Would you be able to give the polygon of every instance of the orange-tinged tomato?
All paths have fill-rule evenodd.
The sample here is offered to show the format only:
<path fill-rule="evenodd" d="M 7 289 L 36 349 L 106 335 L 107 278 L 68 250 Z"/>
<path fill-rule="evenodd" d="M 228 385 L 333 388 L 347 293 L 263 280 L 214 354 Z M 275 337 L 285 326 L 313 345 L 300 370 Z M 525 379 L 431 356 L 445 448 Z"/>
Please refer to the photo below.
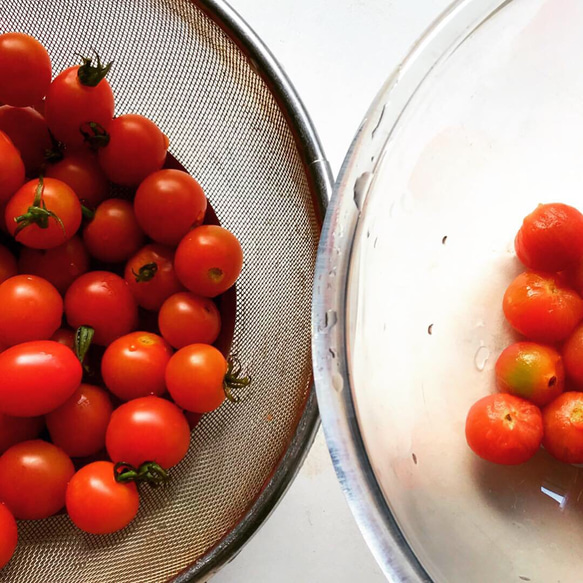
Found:
<path fill-rule="evenodd" d="M 543 445 L 550 454 L 561 461 L 568 463 L 583 463 L 583 392 L 568 391 L 562 394 L 544 408 L 543 412 L 544 434 Z"/>

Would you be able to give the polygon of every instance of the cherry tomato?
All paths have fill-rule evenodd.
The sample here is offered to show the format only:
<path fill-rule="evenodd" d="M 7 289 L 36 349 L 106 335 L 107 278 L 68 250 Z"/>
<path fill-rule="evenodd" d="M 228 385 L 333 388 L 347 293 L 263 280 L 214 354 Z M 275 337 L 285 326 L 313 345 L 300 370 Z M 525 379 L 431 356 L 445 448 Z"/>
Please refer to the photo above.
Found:
<path fill-rule="evenodd" d="M 102 358 L 101 371 L 104 383 L 113 394 L 125 401 L 149 395 L 161 395 L 166 391 L 165 380 L 165 372 L 166 366 L 172 355 L 172 350 L 163 338 L 155 334 L 147 332 L 133 332 L 114 341 L 107 348 Z"/>
<path fill-rule="evenodd" d="M 126 264 L 124 276 L 138 304 L 148 310 L 159 310 L 164 301 L 173 294 L 184 289 L 176 276 L 173 265 L 174 251 L 167 247 L 156 244 L 150 244 L 145 246 L 134 255 Z"/>
<path fill-rule="evenodd" d="M 16 548 L 18 538 L 17 525 L 13 515 L 12 514 L 5 504 L 0 504 L 0 569 L 8 563 L 12 556 Z"/>
<path fill-rule="evenodd" d="M 77 527 L 91 534 L 109 534 L 122 529 L 132 521 L 138 512 L 139 504 L 139 495 L 135 483 L 118 483 L 114 477 L 114 464 L 107 461 L 98 461 L 89 464 L 80 469 L 70 480 L 66 493 L 66 507 L 70 518 Z"/>
<path fill-rule="evenodd" d="M 543 409 L 544 438 L 543 445 L 550 454 L 561 461 L 568 463 L 583 463 L 583 392 L 568 391 L 560 395 Z"/>
<path fill-rule="evenodd" d="M 243 258 L 241 246 L 237 238 L 229 231 L 219 226 L 213 225 L 202 225 L 189 232 L 181 241 L 176 251 L 175 258 L 175 268 L 178 278 L 185 287 L 196 294 L 208 297 L 214 297 L 224 292 L 234 284 L 241 271 L 243 263 Z"/>
<path fill-rule="evenodd" d="M 42 180 L 33 180 L 26 183 L 19 189 L 9 201 L 5 210 L 5 219 L 9 233 L 26 246 L 38 249 L 46 249 L 56 247 L 63 244 L 74 236 L 80 226 L 82 216 L 80 202 L 71 188 L 61 181 L 51 178 L 46 178 Z"/>
<path fill-rule="evenodd" d="M 211 344 L 215 342 L 218 337 L 221 326 L 221 318 L 219 310 L 211 299 L 196 295 L 190 292 L 180 292 L 169 297 L 164 303 L 160 309 L 158 322 L 161 334 L 168 343 L 175 348 L 181 348 L 190 344 L 200 343 Z"/>
<path fill-rule="evenodd" d="M 1 283 L 17 274 L 18 272 L 18 268 L 16 259 L 12 253 L 8 249 L 2 245 L 0 245 L 0 283 Z"/>
<path fill-rule="evenodd" d="M 182 408 L 192 412 L 205 413 L 217 409 L 223 402 L 225 398 L 225 378 L 228 368 L 228 363 L 222 354 L 215 348 L 206 344 L 192 344 L 177 351 L 171 358 L 166 370 L 166 386 L 173 400 Z"/>
<path fill-rule="evenodd" d="M 191 431 L 199 424 L 201 419 L 202 419 L 203 414 L 189 411 L 185 411 L 184 414 L 189 424 L 189 427 Z"/>
<path fill-rule="evenodd" d="M 574 264 L 583 257 L 583 216 L 576 208 L 560 203 L 541 204 L 530 214 L 525 218 L 515 240 L 515 250 L 520 261 L 529 269 L 545 271 L 560 271 Z"/>
<path fill-rule="evenodd" d="M 99 345 L 106 346 L 116 339 L 134 330 L 138 321 L 137 306 L 134 298 L 125 280 L 113 273 L 102 271 L 93 271 L 80 276 L 69 288 L 65 296 L 65 312 L 69 325 L 75 329 L 83 325 L 92 327 L 95 331 L 93 342 Z"/>
<path fill-rule="evenodd" d="M 73 281 L 88 271 L 90 264 L 89 254 L 79 236 L 75 236 L 60 246 L 49 249 L 31 249 L 24 246 L 21 250 L 18 263 L 20 273 L 36 275 L 43 278 L 50 282 L 63 295 Z"/>
<path fill-rule="evenodd" d="M 42 115 L 31 107 L 21 108 L 5 105 L 0 107 L 0 128 L 10 139 L 19 152 L 25 166 L 26 174 L 30 176 L 38 175 L 45 161 L 46 152 L 51 149 L 52 143 L 46 122 Z"/>
<path fill-rule="evenodd" d="M 75 349 L 75 332 L 68 328 L 59 328 L 53 335 L 50 340 L 60 343 L 74 351 Z"/>
<path fill-rule="evenodd" d="M 187 453 L 190 439 L 190 432 L 188 424 L 181 410 L 171 402 L 155 396 L 147 396 L 127 402 L 114 411 L 106 435 L 106 448 L 112 461 L 127 463 L 137 467 L 146 461 L 152 461 L 167 469 L 179 463 Z"/>
<path fill-rule="evenodd" d="M 42 415 L 48 413 L 62 404 L 73 394 L 82 381 L 82 367 L 76 356 L 68 347 L 53 341 L 35 341 L 21 344 L 9 348 L 0 354 L 0 411 L 9 415 L 20 417 L 29 417 Z"/>
<path fill-rule="evenodd" d="M 173 169 L 164 169 L 147 176 L 140 185 L 135 195 L 134 204 L 136 217 L 144 232 L 155 241 L 167 245 L 176 246 L 191 228 L 202 224 L 207 206 L 207 199 L 201 187 L 195 179 L 185 172 Z"/>
<path fill-rule="evenodd" d="M 502 393 L 487 396 L 479 400 L 470 408 L 466 421 L 466 437 L 469 447 L 479 456 L 488 461 L 500 464 L 511 465 L 521 464 L 531 458 L 539 448 L 543 437 L 543 424 L 541 412 L 537 406 L 523 399 L 507 393 Z"/>
<path fill-rule="evenodd" d="M 63 300 L 54 286 L 47 281 L 39 277 L 31 275 L 16 275 L 0 284 L 0 337 L 0 342 L 9 346 L 33 340 L 48 340 L 60 326 L 63 312 Z"/>
<path fill-rule="evenodd" d="M 583 389 L 583 324 L 578 326 L 568 338 L 564 344 L 562 349 L 563 359 L 567 375 L 570 381 L 579 389 Z"/>
<path fill-rule="evenodd" d="M 60 73 L 52 82 L 47 93 L 45 103 L 45 115 L 49 128 L 57 139 L 69 146 L 79 146 L 83 144 L 84 138 L 83 132 L 91 133 L 89 123 L 97 124 L 97 127 L 107 130 L 113 120 L 114 106 L 114 100 L 111 88 L 105 77 L 108 71 L 108 66 L 103 67 L 98 59 L 96 66 L 91 64 L 91 60 L 83 58 L 84 64 L 80 66 L 73 66 Z"/>
<path fill-rule="evenodd" d="M 0 203 L 5 204 L 23 184 L 25 179 L 25 167 L 19 152 L 12 142 L 4 132 L 0 131 Z"/>
<path fill-rule="evenodd" d="M 11 32 L 0 35 L 0 82 L 0 102 L 18 107 L 31 106 L 41 101 L 46 94 L 51 80 L 52 71 L 50 58 L 47 51 L 34 37 L 18 32 Z"/>
<path fill-rule="evenodd" d="M 58 408 L 46 415 L 46 423 L 53 443 L 59 447 L 71 457 L 85 457 L 95 454 L 105 447 L 105 434 L 113 409 L 111 401 L 106 391 L 96 386 L 82 383 L 72 396 Z"/>
<path fill-rule="evenodd" d="M 72 461 L 61 449 L 54 445 L 41 440 L 31 440 L 14 445 L 0 456 L 0 497 L 17 519 L 29 520 L 46 518 L 56 513 L 64 507 L 67 484 L 75 472 Z"/>
<path fill-rule="evenodd" d="M 99 161 L 107 177 L 114 183 L 127 186 L 137 186 L 149 175 L 161 169 L 165 161 L 168 145 L 168 139 L 154 123 L 141 115 L 127 114 L 115 118 L 109 127 L 109 143 L 98 152 Z"/>
<path fill-rule="evenodd" d="M 503 310 L 507 320 L 514 329 L 534 341 L 551 343 L 563 340 L 572 332 L 583 316 L 583 300 L 575 291 L 565 285 L 558 275 L 527 271 L 517 276 L 507 289 L 503 299 Z"/>
<path fill-rule="evenodd" d="M 500 390 L 526 399 L 538 406 L 543 407 L 564 391 L 565 375 L 563 363 L 561 356 L 554 348 L 530 342 L 519 342 L 507 347 L 500 355 L 495 366 L 497 385 Z"/>
<path fill-rule="evenodd" d="M 42 416 L 36 417 L 14 417 L 0 413 L 0 455 L 10 447 L 18 443 L 34 439 L 39 436 L 44 427 L 44 420 Z"/>
<path fill-rule="evenodd" d="M 86 226 L 83 232 L 83 239 L 90 254 L 97 259 L 104 262 L 113 263 L 124 261 L 128 259 L 140 249 L 144 242 L 144 235 L 136 220 L 132 204 L 124 199 L 111 198 L 103 202 L 97 207 L 94 217 Z"/>
<path fill-rule="evenodd" d="M 89 152 L 78 151 L 71 153 L 67 153 L 62 160 L 47 167 L 45 176 L 60 180 L 70 186 L 82 203 L 90 209 L 95 209 L 109 194 L 109 183 L 99 164 L 96 156 Z"/>

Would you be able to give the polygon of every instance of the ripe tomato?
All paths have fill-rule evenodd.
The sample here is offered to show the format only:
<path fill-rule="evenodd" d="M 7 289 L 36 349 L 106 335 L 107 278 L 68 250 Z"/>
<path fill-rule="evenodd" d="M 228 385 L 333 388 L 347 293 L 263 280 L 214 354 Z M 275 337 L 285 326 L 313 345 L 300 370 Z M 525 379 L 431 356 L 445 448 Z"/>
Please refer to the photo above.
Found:
<path fill-rule="evenodd" d="M 500 390 L 526 399 L 538 406 L 543 407 L 564 391 L 565 375 L 563 363 L 561 356 L 554 348 L 530 342 L 519 342 L 507 347 L 500 355 L 495 366 L 497 386 Z"/>
<path fill-rule="evenodd" d="M 243 258 L 241 246 L 237 238 L 229 231 L 219 226 L 213 225 L 202 225 L 189 232 L 181 241 L 176 251 L 175 258 L 175 268 L 178 278 L 183 285 L 191 291 L 197 294 L 208 297 L 214 297 L 224 292 L 234 284 L 241 271 L 243 263 Z"/>
<path fill-rule="evenodd" d="M 144 241 L 144 235 L 136 220 L 132 204 L 124 199 L 111 198 L 103 202 L 97 207 L 94 217 L 86 226 L 83 232 L 83 240 L 90 254 L 98 260 L 109 263 L 114 263 L 127 260 L 140 249 Z"/>
<path fill-rule="evenodd" d="M 568 338 L 562 348 L 563 359 L 567 375 L 570 381 L 579 389 L 583 389 L 583 324 L 578 326 Z"/>
<path fill-rule="evenodd" d="M 3 282 L 0 287 L 0 340 L 4 345 L 9 346 L 33 340 L 48 340 L 60 326 L 63 313 L 63 300 L 54 286 L 47 281 L 39 277 L 31 275 L 16 275 Z"/>
<path fill-rule="evenodd" d="M 107 177 L 114 183 L 127 186 L 138 186 L 148 175 L 161 169 L 165 161 L 168 145 L 168 139 L 154 123 L 141 115 L 127 114 L 115 118 L 108 128 L 109 136 L 109 143 L 98 151 L 99 161 Z"/>
<path fill-rule="evenodd" d="M 57 342 L 64 345 L 75 351 L 75 332 L 68 328 L 59 328 L 53 335 L 50 340 Z"/>
<path fill-rule="evenodd" d="M 102 358 L 101 371 L 104 383 L 113 394 L 125 401 L 153 394 L 160 396 L 165 392 L 165 372 L 166 366 L 172 355 L 172 350 L 163 338 L 155 334 L 147 332 L 133 332 L 114 341 L 107 348 Z"/>
<path fill-rule="evenodd" d="M 575 291 L 565 285 L 558 275 L 527 271 L 517 276 L 507 289 L 503 299 L 503 310 L 507 320 L 514 329 L 534 341 L 551 343 L 563 340 L 572 332 L 583 316 L 583 300 Z"/>
<path fill-rule="evenodd" d="M 93 342 L 99 345 L 106 346 L 116 339 L 134 330 L 138 321 L 137 306 L 134 298 L 125 280 L 113 273 L 104 271 L 92 271 L 81 276 L 71 284 L 65 296 L 65 312 L 69 325 L 75 329 L 83 325 L 92 327 L 95 331 Z"/>
<path fill-rule="evenodd" d="M 124 276 L 138 304 L 148 310 L 159 310 L 164 301 L 171 295 L 184 289 L 176 276 L 173 265 L 174 251 L 167 247 L 156 244 L 150 244 L 145 246 L 134 255 L 126 264 Z"/>
<path fill-rule="evenodd" d="M 90 264 L 89 254 L 79 236 L 75 236 L 60 246 L 49 249 L 34 249 L 23 247 L 20 253 L 18 264 L 20 272 L 35 275 L 43 278 L 50 282 L 63 295 L 73 281 L 88 271 Z"/>
<path fill-rule="evenodd" d="M 82 203 L 93 210 L 109 195 L 109 183 L 99 164 L 96 156 L 90 152 L 78 151 L 77 152 L 67 153 L 62 160 L 47 167 L 45 176 L 60 180 L 70 186 Z"/>
<path fill-rule="evenodd" d="M 47 51 L 34 37 L 18 32 L 11 32 L 0 35 L 0 82 L 0 102 L 11 105 L 21 107 L 34 105 L 41 101 L 46 94 L 51 80 L 52 69 L 50 58 Z"/>
<path fill-rule="evenodd" d="M 58 512 L 65 504 L 65 493 L 68 483 L 75 471 L 72 461 L 61 449 L 54 445 L 41 440 L 31 440 L 14 445 L 0 456 L 0 497 L 17 519 L 29 520 L 46 518 Z"/>
<path fill-rule="evenodd" d="M 164 303 L 160 309 L 158 321 L 161 334 L 168 343 L 175 348 L 181 348 L 190 344 L 200 343 L 211 344 L 215 342 L 218 337 L 221 326 L 221 318 L 219 310 L 211 299 L 196 295 L 190 292 L 179 292 L 169 297 Z"/>
<path fill-rule="evenodd" d="M 12 514 L 5 504 L 0 504 L 0 569 L 6 565 L 12 557 L 16 547 L 18 538 L 17 525 L 13 515 Z"/>
<path fill-rule="evenodd" d="M 157 242 L 167 245 L 176 246 L 191 228 L 202 224 L 207 206 L 207 199 L 201 187 L 195 179 L 185 172 L 173 169 L 164 169 L 147 176 L 140 185 L 135 195 L 134 204 L 136 217 L 140 225 L 147 235 Z"/>
<path fill-rule="evenodd" d="M 560 203 L 539 204 L 537 208 L 525 218 L 515 240 L 515 250 L 520 261 L 529 269 L 545 271 L 560 271 L 574 264 L 583 257 L 583 216 L 576 208 Z"/>
<path fill-rule="evenodd" d="M 12 253 L 8 249 L 2 245 L 0 245 L 0 283 L 1 283 L 17 274 L 18 272 L 18 268 L 16 259 Z"/>
<path fill-rule="evenodd" d="M 84 531 L 93 534 L 108 534 L 120 530 L 129 524 L 137 514 L 139 506 L 139 497 L 137 488 L 135 483 L 118 483 L 114 477 L 114 464 L 107 461 L 97 461 L 82 467 L 71 479 L 66 491 L 66 506 L 69 516 L 75 525 Z"/>
<path fill-rule="evenodd" d="M 192 431 L 199 423 L 202 418 L 203 414 L 187 411 L 185 411 L 184 414 L 189 424 L 190 430 Z"/>
<path fill-rule="evenodd" d="M 10 234 L 18 241 L 26 246 L 38 249 L 46 249 L 56 247 L 63 244 L 74 236 L 81 223 L 82 214 L 79 200 L 71 188 L 61 181 L 51 178 L 32 180 L 24 184 L 12 197 L 6 206 L 5 213 L 6 224 Z"/>
<path fill-rule="evenodd" d="M 45 161 L 46 152 L 51 149 L 52 144 L 46 121 L 40 113 L 31 107 L 22 108 L 5 105 L 0 107 L 0 128 L 10 139 L 19 152 L 25 166 L 26 174 L 32 177 L 38 174 Z"/>
<path fill-rule="evenodd" d="M 46 415 L 46 423 L 53 443 L 59 447 L 71 457 L 86 457 L 97 453 L 105 447 L 105 434 L 113 409 L 112 403 L 106 391 L 96 386 L 82 383 L 72 396 L 64 403 L 56 409 Z"/>
<path fill-rule="evenodd" d="M 4 132 L 0 131 L 0 204 L 5 204 L 23 184 L 25 179 L 25 167 L 19 152 L 12 142 Z"/>
<path fill-rule="evenodd" d="M 39 436 L 44 426 L 44 420 L 42 416 L 36 417 L 14 417 L 0 413 L 0 455 L 10 447 L 20 442 L 34 439 Z"/>
<path fill-rule="evenodd" d="M 89 131 L 88 123 L 95 123 L 106 131 L 112 122 L 114 111 L 114 100 L 112 90 L 105 76 L 109 70 L 110 65 L 102 66 L 98 57 L 96 65 L 92 65 L 91 59 L 83 58 L 84 64 L 80 66 L 73 66 L 60 73 L 51 83 L 46 96 L 45 105 L 45 117 L 49 127 L 56 139 L 64 143 L 68 146 L 81 146 L 85 140 L 82 131 Z"/>
<path fill-rule="evenodd" d="M 543 437 L 543 424 L 541 412 L 537 406 L 525 400 L 510 394 L 502 393 L 487 396 L 479 400 L 470 408 L 466 421 L 466 437 L 469 447 L 480 457 L 491 462 L 507 465 L 515 465 L 525 462 L 533 456 L 539 448 Z"/>
<path fill-rule="evenodd" d="M 127 463 L 137 467 L 146 461 L 152 461 L 167 469 L 179 463 L 187 453 L 190 439 L 190 432 L 188 424 L 181 410 L 171 402 L 155 396 L 147 396 L 127 402 L 114 411 L 106 435 L 106 448 L 112 461 Z"/>
<path fill-rule="evenodd" d="M 46 414 L 65 402 L 75 391 L 82 381 L 82 367 L 76 356 L 68 347 L 53 341 L 33 341 L 14 346 L 0 353 L 0 412 L 19 417 L 30 417 Z"/>
<path fill-rule="evenodd" d="M 583 463 L 583 392 L 568 391 L 560 395 L 543 409 L 544 438 L 543 445 L 547 451 L 557 459 L 566 463 Z"/>

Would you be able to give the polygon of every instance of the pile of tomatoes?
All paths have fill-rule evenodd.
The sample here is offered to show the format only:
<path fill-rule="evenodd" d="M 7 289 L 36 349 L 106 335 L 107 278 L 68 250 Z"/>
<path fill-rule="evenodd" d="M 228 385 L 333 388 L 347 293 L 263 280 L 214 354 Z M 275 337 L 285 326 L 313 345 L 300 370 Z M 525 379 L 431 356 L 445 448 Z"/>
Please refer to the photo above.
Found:
<path fill-rule="evenodd" d="M 17 543 L 16 519 L 43 519 L 65 508 L 74 524 L 88 533 L 107 534 L 127 526 L 139 509 L 138 483 L 157 485 L 168 479 L 168 469 L 180 462 L 189 448 L 190 432 L 200 415 L 218 408 L 233 389 L 247 385 L 248 379 L 239 377 L 240 370 L 214 346 L 221 329 L 221 314 L 214 300 L 235 284 L 243 263 L 241 244 L 231 232 L 217 225 L 204 224 L 208 201 L 198 182 L 184 171 L 165 167 L 169 140 L 152 121 L 136 113 L 114 117 L 114 96 L 106 77 L 111 65 L 103 65 L 97 55 L 52 77 L 51 61 L 45 48 L 35 39 L 19 32 L 0 35 L 0 219 L 5 245 L 0 245 L 0 525 L 0 567 L 9 560 Z"/>
<path fill-rule="evenodd" d="M 502 305 L 506 319 L 513 329 L 524 338 L 503 350 L 495 364 L 496 384 L 500 392 L 482 398 L 471 407 L 466 420 L 466 438 L 471 449 L 482 458 L 500 464 L 520 464 L 531 458 L 542 445 L 552 456 L 565 463 L 583 464 L 583 216 L 576 208 L 560 203 L 540 205 L 526 217 L 515 239 L 516 256 L 527 269 L 511 282 L 504 295 Z"/>

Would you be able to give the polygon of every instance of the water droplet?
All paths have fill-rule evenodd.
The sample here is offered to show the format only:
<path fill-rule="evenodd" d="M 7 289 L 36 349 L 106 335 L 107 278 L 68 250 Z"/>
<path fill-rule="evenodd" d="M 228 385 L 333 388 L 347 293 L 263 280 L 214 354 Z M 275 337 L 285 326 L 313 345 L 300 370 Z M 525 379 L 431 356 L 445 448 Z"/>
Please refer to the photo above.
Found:
<path fill-rule="evenodd" d="M 365 198 L 373 176 L 372 172 L 363 172 L 355 182 L 353 192 L 354 201 L 356 206 L 360 212 Z"/>
<path fill-rule="evenodd" d="M 132 344 L 133 345 L 130 345 L 128 349 L 130 353 L 131 352 L 135 352 L 136 350 L 136 346 Z"/>
<path fill-rule="evenodd" d="M 477 350 L 474 357 L 474 363 L 478 371 L 483 371 L 485 367 L 490 355 L 490 351 L 486 346 L 482 345 Z"/>
<path fill-rule="evenodd" d="M 344 385 L 342 376 L 336 371 L 334 372 L 333 372 L 331 377 L 332 381 L 332 385 L 335 391 L 340 393 L 343 389 Z"/>
<path fill-rule="evenodd" d="M 325 315 L 325 328 L 328 329 L 333 327 L 337 322 L 337 314 L 335 310 L 328 310 Z"/>
<path fill-rule="evenodd" d="M 329 277 L 335 277 L 337 273 L 337 267 L 335 266 L 333 266 L 329 273 L 328 272 Z"/>

